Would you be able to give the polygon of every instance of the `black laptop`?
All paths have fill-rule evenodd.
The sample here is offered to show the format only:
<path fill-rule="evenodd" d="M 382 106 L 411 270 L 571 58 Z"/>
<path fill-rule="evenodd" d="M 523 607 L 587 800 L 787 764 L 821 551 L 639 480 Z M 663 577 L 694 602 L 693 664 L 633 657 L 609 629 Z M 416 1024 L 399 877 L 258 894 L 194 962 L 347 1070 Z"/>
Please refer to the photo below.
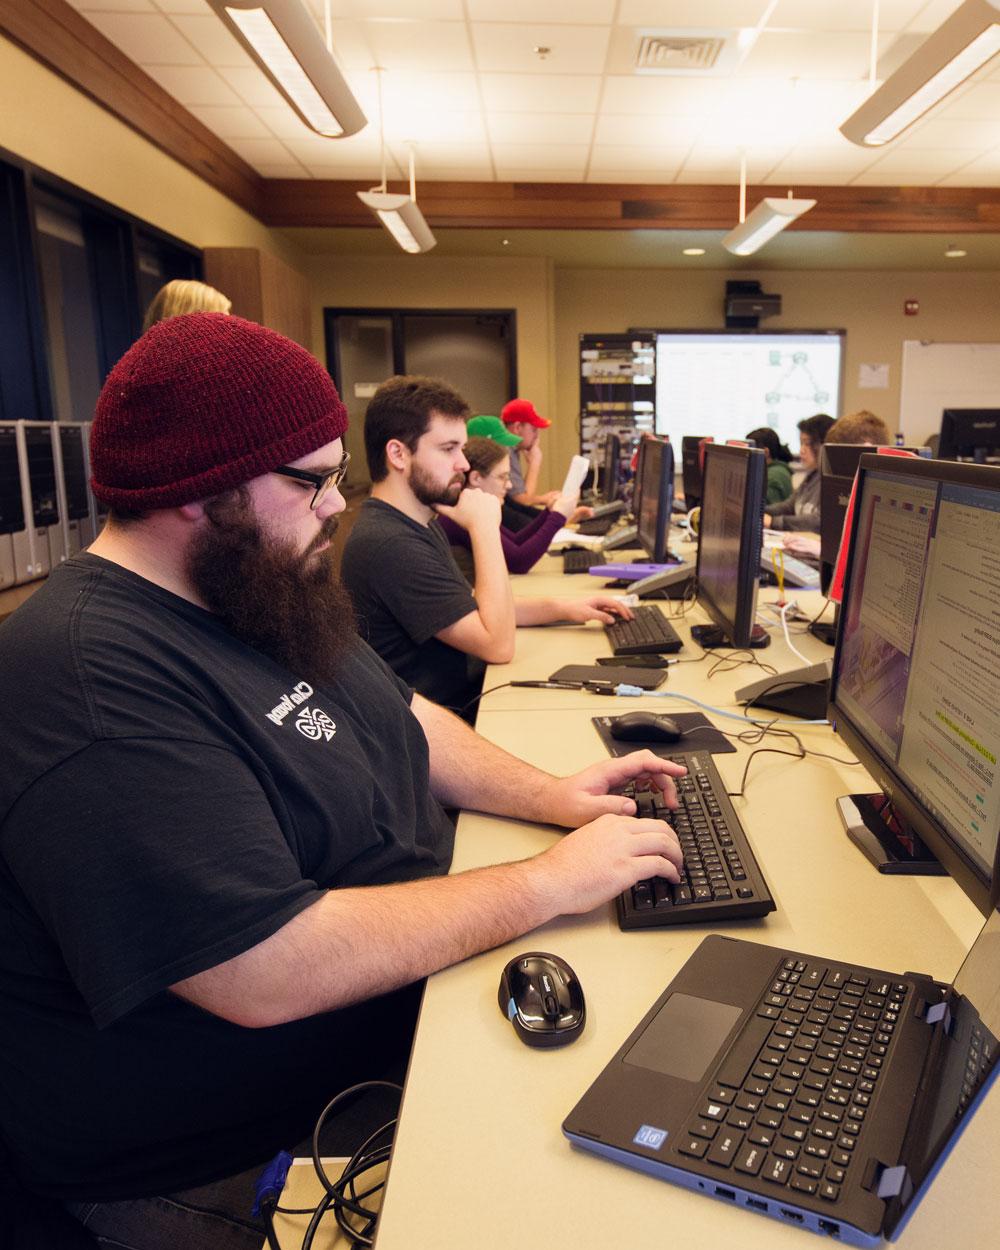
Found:
<path fill-rule="evenodd" d="M 715 935 L 705 939 L 564 1122 L 563 1131 L 574 1145 L 718 1199 L 861 1247 L 896 1238 L 995 1077 L 1000 1016 L 1000 914 L 992 913 L 951 987 L 921 975 L 885 972 Z"/>

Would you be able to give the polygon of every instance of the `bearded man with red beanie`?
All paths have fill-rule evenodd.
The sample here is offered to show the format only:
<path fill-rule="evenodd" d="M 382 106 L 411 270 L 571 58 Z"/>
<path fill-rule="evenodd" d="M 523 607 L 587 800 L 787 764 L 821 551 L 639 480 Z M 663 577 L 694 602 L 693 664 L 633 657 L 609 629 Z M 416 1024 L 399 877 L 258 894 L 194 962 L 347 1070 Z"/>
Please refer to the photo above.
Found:
<path fill-rule="evenodd" d="M 348 599 L 324 555 L 343 502 L 345 410 L 326 371 L 306 351 L 276 333 L 235 317 L 202 312 L 154 326 L 114 367 L 101 392 L 92 433 L 92 486 L 111 516 L 92 548 L 66 562 L 0 629 L 0 932 L 0 1136 L 20 1187 L 105 1244 L 139 1250 L 259 1250 L 264 1230 L 251 1213 L 254 1180 L 277 1151 L 303 1141 L 329 1097 L 359 1080 L 382 1075 L 405 1060 L 421 978 L 565 913 L 587 911 L 650 874 L 677 879 L 678 843 L 664 822 L 635 819 L 633 801 L 609 793 L 631 778 L 646 779 L 672 797 L 675 767 L 645 752 L 604 762 L 568 778 L 554 778 L 488 744 L 454 716 L 414 694 L 357 638 Z M 534 859 L 449 876 L 453 831 L 441 803 L 575 828 Z"/>

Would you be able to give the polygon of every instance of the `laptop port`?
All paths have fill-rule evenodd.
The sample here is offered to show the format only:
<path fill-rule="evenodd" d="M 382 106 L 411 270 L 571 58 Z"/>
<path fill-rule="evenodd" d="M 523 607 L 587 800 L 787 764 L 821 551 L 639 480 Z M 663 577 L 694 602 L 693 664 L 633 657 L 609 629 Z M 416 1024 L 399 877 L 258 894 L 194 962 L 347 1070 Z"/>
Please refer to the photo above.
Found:
<path fill-rule="evenodd" d="M 780 1208 L 780 1214 L 784 1217 L 795 1222 L 803 1223 L 803 1215 L 799 1212 L 784 1208 Z"/>
<path fill-rule="evenodd" d="M 838 1223 L 821 1218 L 818 1221 L 818 1231 L 832 1237 L 839 1237 L 840 1233 L 840 1227 Z"/>
<path fill-rule="evenodd" d="M 715 1188 L 715 1195 L 728 1199 L 728 1200 L 735 1201 L 736 1195 L 733 1190 L 716 1185 Z"/>
<path fill-rule="evenodd" d="M 756 1210 L 764 1212 L 768 1212 L 768 1203 L 762 1200 L 748 1197 L 745 1201 L 747 1206 Z"/>

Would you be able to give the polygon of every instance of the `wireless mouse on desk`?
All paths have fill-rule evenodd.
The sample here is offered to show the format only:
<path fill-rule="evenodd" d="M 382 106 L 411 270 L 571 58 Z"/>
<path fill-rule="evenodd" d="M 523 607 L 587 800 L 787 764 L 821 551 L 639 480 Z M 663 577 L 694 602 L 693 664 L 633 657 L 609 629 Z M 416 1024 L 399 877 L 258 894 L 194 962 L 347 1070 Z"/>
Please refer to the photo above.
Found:
<path fill-rule="evenodd" d="M 609 732 L 615 740 L 634 742 L 676 743 L 680 741 L 684 732 L 672 717 L 657 713 L 645 711 L 637 711 L 618 716 L 609 724 Z"/>
<path fill-rule="evenodd" d="M 584 1028 L 586 1013 L 582 988 L 575 974 L 566 962 L 557 956 L 542 952 L 527 952 L 509 961 L 502 972 L 498 993 L 499 1008 L 511 1021 L 519 1038 L 527 1044 L 536 1047 L 551 1047 L 564 1045 L 578 1037 Z"/>

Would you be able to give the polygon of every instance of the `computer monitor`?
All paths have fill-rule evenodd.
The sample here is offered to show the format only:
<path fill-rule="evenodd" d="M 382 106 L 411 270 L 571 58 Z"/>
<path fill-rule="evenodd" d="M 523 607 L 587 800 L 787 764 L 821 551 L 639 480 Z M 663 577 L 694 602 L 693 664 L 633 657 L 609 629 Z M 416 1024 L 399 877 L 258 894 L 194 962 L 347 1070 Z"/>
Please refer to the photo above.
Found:
<path fill-rule="evenodd" d="M 823 444 L 820 450 L 821 493 L 820 498 L 820 583 L 823 594 L 828 591 L 839 554 L 845 517 L 860 457 L 876 450 L 869 444 Z M 930 456 L 929 448 L 923 447 L 900 448 L 919 456 Z"/>
<path fill-rule="evenodd" d="M 709 436 L 683 436 L 681 445 L 682 479 L 685 505 L 689 511 L 701 503 L 702 487 L 703 445 L 713 441 Z"/>
<path fill-rule="evenodd" d="M 762 450 L 711 443 L 706 445 L 697 568 L 698 600 L 718 627 L 715 635 L 698 626 L 691 634 L 704 645 L 748 646 L 752 644 L 763 530 L 763 513 L 766 490 L 766 453 Z M 725 641 L 716 639 L 719 632 Z"/>
<path fill-rule="evenodd" d="M 636 494 L 632 505 L 638 528 L 638 541 L 653 564 L 664 564 L 667 560 L 669 530 L 672 507 L 674 464 L 672 448 L 669 442 L 650 436 L 641 442 L 636 478 Z"/>
<path fill-rule="evenodd" d="M 1000 409 L 955 409 L 943 409 L 937 454 L 940 459 L 953 460 L 960 457 L 971 458 L 979 463 L 985 463 L 988 457 L 1000 454 Z"/>
<path fill-rule="evenodd" d="M 612 503 L 618 501 L 621 484 L 621 440 L 615 432 L 608 432 L 605 437 L 603 447 L 603 460 L 599 476 L 599 491 L 603 502 Z"/>
<path fill-rule="evenodd" d="M 997 903 L 997 857 L 1000 822 L 1000 574 L 1000 468 L 951 462 L 864 455 L 861 459 L 837 645 L 832 670 L 829 718 L 882 790 L 878 796 L 852 796 L 854 810 L 841 799 L 841 815 L 852 837 L 883 871 L 928 871 L 935 855 L 985 915 Z"/>

